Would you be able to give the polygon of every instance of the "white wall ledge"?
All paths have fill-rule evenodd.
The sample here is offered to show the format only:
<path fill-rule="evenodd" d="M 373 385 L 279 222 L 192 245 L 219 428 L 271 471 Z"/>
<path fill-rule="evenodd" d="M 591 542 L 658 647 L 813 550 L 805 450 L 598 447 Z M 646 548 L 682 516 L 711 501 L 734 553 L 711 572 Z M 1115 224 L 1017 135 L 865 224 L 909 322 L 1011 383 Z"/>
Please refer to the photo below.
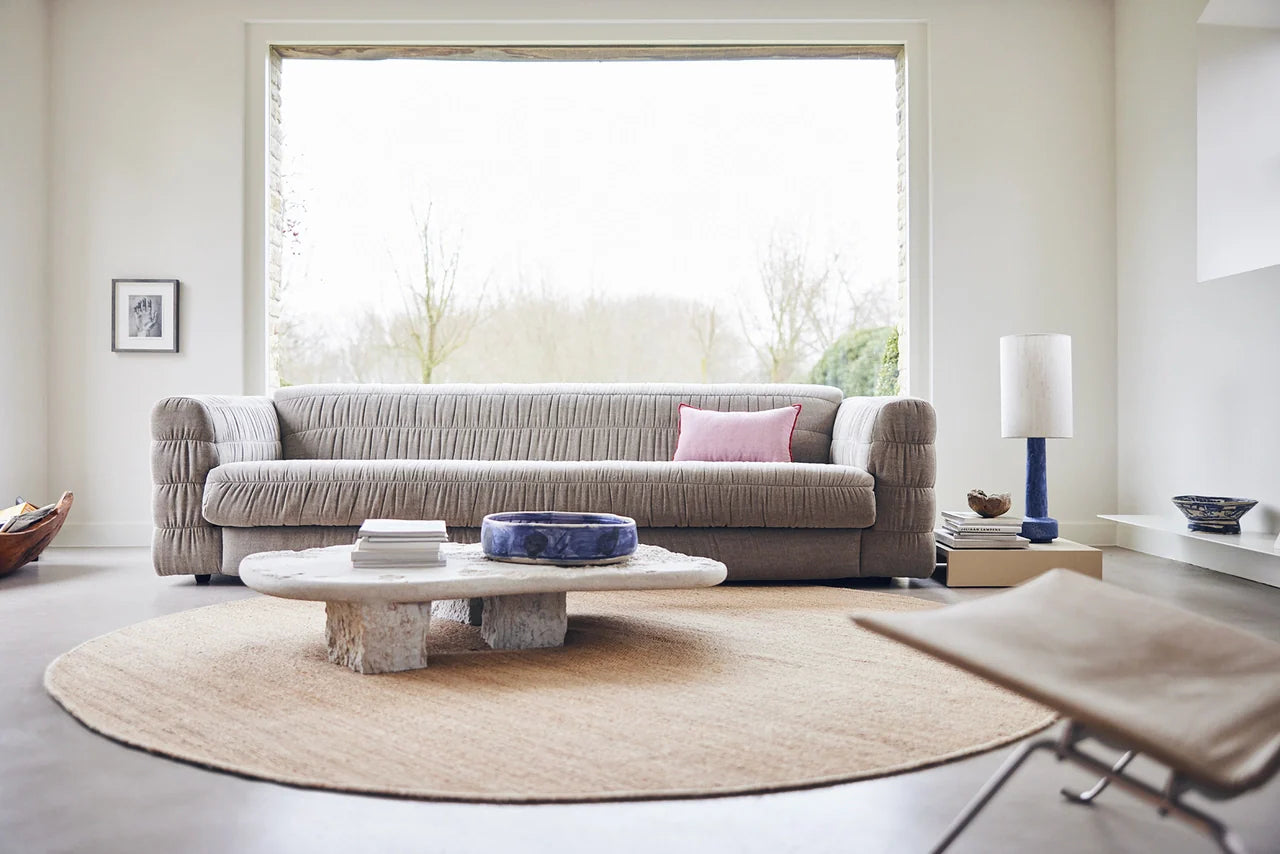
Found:
<path fill-rule="evenodd" d="M 1217 534 L 1189 530 L 1185 519 L 1153 515 L 1102 515 L 1098 517 L 1118 524 L 1117 544 L 1121 547 L 1191 564 L 1271 586 L 1280 587 L 1280 550 L 1276 549 L 1277 534 L 1247 531 L 1237 534 Z"/>

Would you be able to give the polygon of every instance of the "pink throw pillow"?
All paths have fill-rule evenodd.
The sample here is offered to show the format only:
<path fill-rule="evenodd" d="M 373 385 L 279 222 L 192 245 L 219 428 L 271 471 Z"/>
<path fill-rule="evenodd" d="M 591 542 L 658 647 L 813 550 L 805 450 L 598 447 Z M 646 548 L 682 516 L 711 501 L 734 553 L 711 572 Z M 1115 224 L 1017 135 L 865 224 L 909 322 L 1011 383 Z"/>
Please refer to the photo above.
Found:
<path fill-rule="evenodd" d="M 799 404 L 777 409 L 750 412 L 744 411 L 725 412 L 699 409 L 681 402 L 678 409 L 678 435 L 674 461 L 716 461 L 792 462 L 791 441 L 801 408 Z"/>

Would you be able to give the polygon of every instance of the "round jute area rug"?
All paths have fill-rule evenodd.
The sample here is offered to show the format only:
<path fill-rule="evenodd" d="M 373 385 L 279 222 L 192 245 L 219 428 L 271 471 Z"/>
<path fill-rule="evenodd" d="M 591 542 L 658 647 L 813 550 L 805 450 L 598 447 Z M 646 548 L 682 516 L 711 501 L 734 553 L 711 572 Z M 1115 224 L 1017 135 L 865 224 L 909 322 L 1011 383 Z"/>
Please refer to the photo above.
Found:
<path fill-rule="evenodd" d="M 435 620 L 428 668 L 399 674 L 360 675 L 326 660 L 323 604 L 258 597 L 160 617 L 93 639 L 52 662 L 44 679 L 50 694 L 88 727 L 123 743 L 214 769 L 305 787 L 434 799 L 507 802 L 585 801 L 706 796 L 782 790 L 848 781 L 924 767 L 1007 743 L 1051 723 L 1047 709 L 851 624 L 847 616 L 858 610 L 895 611 L 936 607 L 907 597 L 831 587 L 725 587 L 701 590 L 569 594 L 569 629 L 564 648 L 511 652 L 487 651 L 474 628 Z"/>

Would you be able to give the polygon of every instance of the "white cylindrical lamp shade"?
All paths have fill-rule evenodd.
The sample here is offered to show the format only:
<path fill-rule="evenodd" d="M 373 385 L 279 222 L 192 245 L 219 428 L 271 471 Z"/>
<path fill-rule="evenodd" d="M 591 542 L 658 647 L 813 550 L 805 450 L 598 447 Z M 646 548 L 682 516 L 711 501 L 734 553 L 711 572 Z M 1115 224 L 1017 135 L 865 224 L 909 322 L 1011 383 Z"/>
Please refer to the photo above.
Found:
<path fill-rule="evenodd" d="M 1006 438 L 1071 438 L 1073 431 L 1071 337 L 1063 333 L 1004 335 L 1000 340 L 1001 399 L 1001 435 Z"/>

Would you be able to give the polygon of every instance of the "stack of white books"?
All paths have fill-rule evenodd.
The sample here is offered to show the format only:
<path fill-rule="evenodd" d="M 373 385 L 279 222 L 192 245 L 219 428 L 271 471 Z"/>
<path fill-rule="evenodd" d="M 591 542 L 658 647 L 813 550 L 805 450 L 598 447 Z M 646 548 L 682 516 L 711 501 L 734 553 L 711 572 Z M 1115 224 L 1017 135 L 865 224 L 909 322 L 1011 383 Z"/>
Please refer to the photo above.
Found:
<path fill-rule="evenodd" d="M 412 569 L 444 566 L 445 562 L 440 553 L 440 545 L 448 541 L 446 523 L 441 520 L 414 520 L 370 519 L 361 525 L 351 556 L 353 567 L 368 569 Z"/>
<path fill-rule="evenodd" d="M 937 543 L 951 549 L 1011 549 L 1026 548 L 1030 541 L 1019 535 L 1023 521 L 1021 517 L 1002 516 L 993 518 L 983 517 L 974 512 L 942 511 L 944 526 L 934 529 Z"/>

